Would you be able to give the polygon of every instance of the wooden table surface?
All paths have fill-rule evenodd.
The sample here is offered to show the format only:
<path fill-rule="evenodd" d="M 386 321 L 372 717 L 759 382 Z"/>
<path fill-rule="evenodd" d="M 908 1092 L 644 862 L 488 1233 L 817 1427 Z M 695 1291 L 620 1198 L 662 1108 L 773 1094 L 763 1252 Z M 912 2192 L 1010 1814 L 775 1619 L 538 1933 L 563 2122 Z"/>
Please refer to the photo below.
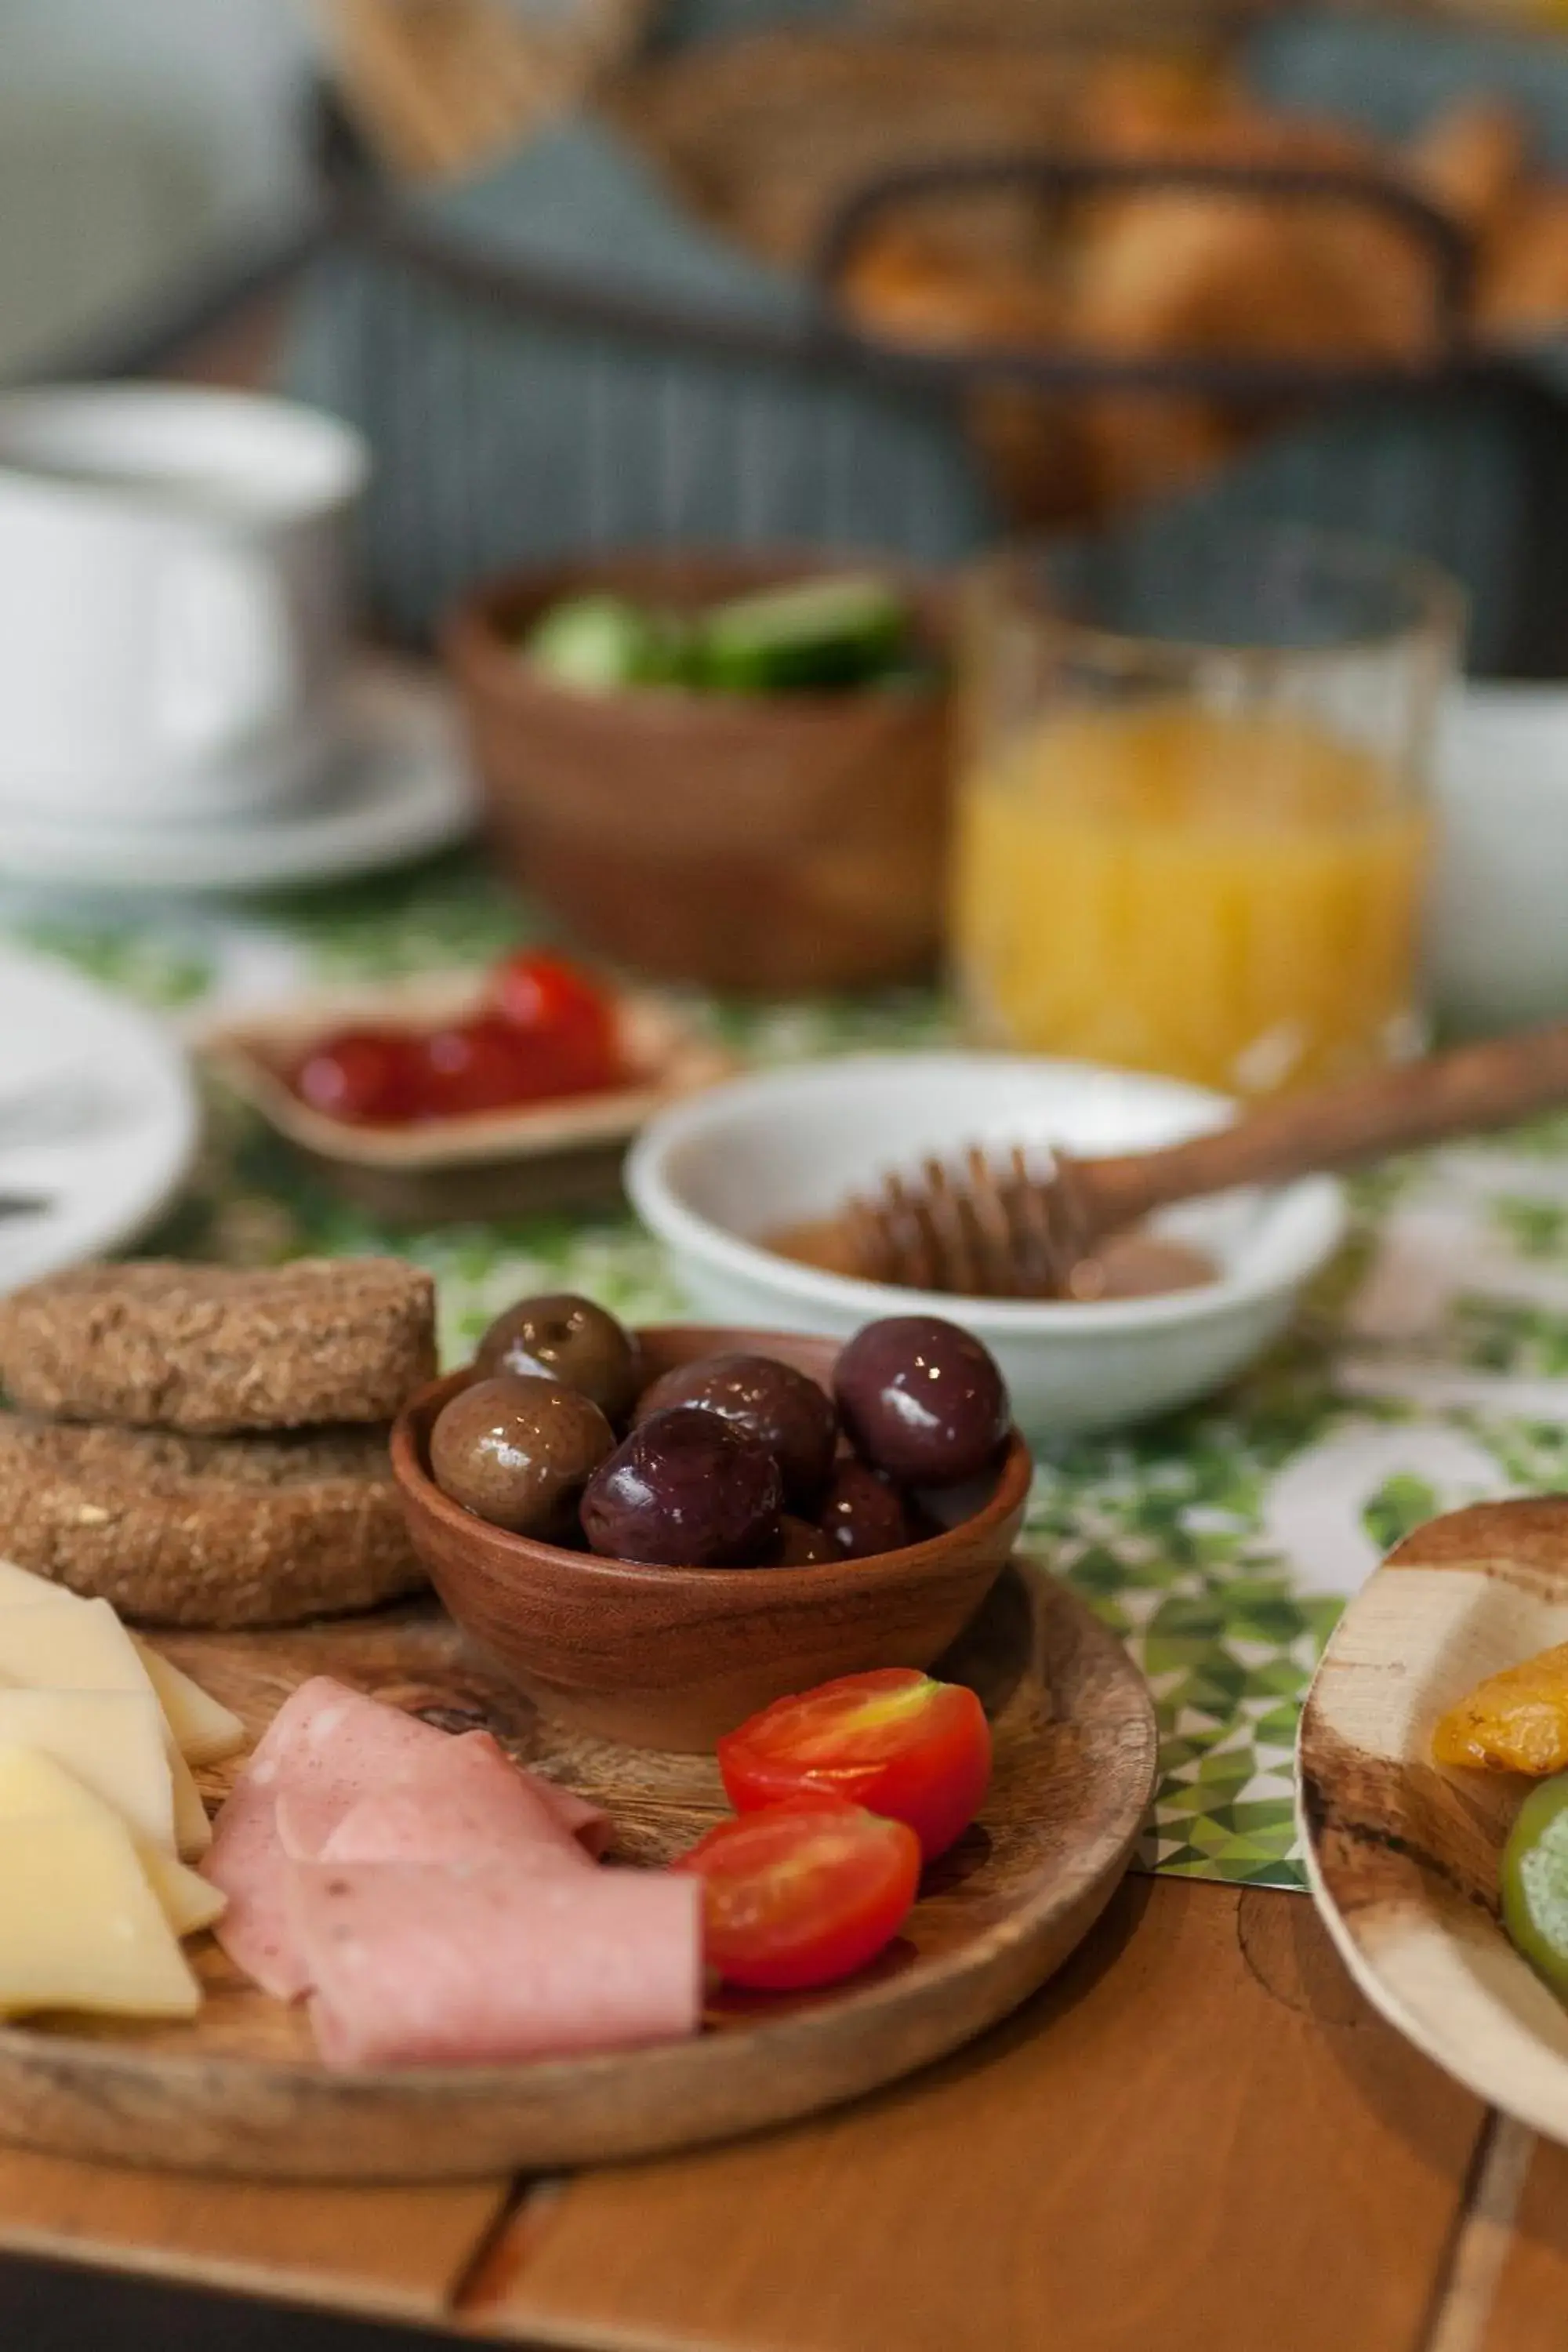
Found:
<path fill-rule="evenodd" d="M 926 2075 L 819 2121 L 719 2149 L 554 2180 L 363 2192 L 246 2186 L 92 2168 L 0 2150 L 0 2252 L 64 2258 L 500 2340 L 616 2352 L 1560 2352 L 1568 2339 L 1568 2156 L 1487 2111 L 1377 2021 L 1343 1973 L 1307 1900 L 1290 1895 L 1133 1877 L 1065 1973 L 1012 2021 Z"/>

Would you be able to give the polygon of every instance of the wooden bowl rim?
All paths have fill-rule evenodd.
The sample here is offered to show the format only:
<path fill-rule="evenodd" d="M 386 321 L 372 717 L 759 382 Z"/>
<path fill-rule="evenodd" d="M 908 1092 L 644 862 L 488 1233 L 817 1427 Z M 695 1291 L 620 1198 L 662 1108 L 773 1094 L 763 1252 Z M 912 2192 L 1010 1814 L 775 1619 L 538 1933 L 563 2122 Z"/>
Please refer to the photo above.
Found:
<path fill-rule="evenodd" d="M 872 570 L 900 585 L 917 604 L 925 625 L 950 635 L 954 586 L 949 575 L 876 551 L 779 545 L 756 549 L 626 547 L 510 571 L 476 584 L 455 604 L 440 633 L 442 656 L 476 691 L 522 715 L 544 706 L 613 724 L 618 719 L 666 732 L 706 730 L 722 736 L 742 726 L 783 733 L 796 728 L 825 728 L 883 707 L 866 688 L 837 692 L 806 691 L 744 697 L 634 685 L 598 694 L 560 684 L 519 657 L 516 647 L 503 634 L 503 616 L 575 574 L 601 582 L 613 593 L 615 572 L 668 562 L 672 568 L 742 567 L 757 572 L 756 593 L 810 576 L 836 577 Z M 889 705 L 898 711 L 939 709 L 952 691 L 947 680 L 938 679 Z"/>
<path fill-rule="evenodd" d="M 1010 1426 L 992 1495 L 977 1511 L 920 1543 L 860 1559 L 790 1567 L 713 1568 L 634 1562 L 550 1545 L 483 1521 L 445 1495 L 422 1465 L 419 1426 L 476 1377 L 472 1363 L 426 1384 L 405 1403 L 392 1428 L 390 1449 L 395 1478 L 405 1494 L 470 1547 L 479 1543 L 499 1561 L 548 1568 L 558 1577 L 577 1576 L 585 1585 L 668 1590 L 675 1579 L 689 1592 L 709 1595 L 714 1602 L 757 1599 L 759 1576 L 780 1600 L 809 1601 L 944 1567 L 944 1553 L 959 1542 L 1000 1528 L 1026 1504 L 1034 1470 L 1033 1458 L 1016 1425 Z M 679 1334 L 711 1339 L 713 1354 L 749 1341 L 746 1352 L 763 1353 L 768 1339 L 810 1342 L 838 1355 L 840 1345 L 820 1334 L 758 1331 L 740 1327 L 668 1324 L 639 1328 L 633 1335 L 641 1341 Z"/>

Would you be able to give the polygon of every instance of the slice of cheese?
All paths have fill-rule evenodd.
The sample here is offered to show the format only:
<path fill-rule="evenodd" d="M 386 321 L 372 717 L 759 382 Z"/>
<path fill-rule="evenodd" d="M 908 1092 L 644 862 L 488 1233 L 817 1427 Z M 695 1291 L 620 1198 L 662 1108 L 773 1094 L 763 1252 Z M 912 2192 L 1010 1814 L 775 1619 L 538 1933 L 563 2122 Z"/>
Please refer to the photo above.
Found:
<path fill-rule="evenodd" d="M 0 1740 L 42 1750 L 104 1801 L 136 1837 L 172 1854 L 175 1852 L 173 1789 L 162 1713 L 150 1689 L 139 1692 L 0 1687 Z M 10 1894 L 0 1877 L 0 1916 L 9 1905 Z"/>
<path fill-rule="evenodd" d="M 158 1706 L 170 1775 L 176 1850 L 183 1858 L 196 1859 L 211 1845 L 211 1829 L 204 1803 L 167 1722 L 139 1649 L 107 1601 L 94 1599 L 64 1611 L 38 1607 L 0 1608 L 0 1686 L 145 1694 Z"/>
<path fill-rule="evenodd" d="M 74 1603 L 79 1598 L 67 1588 L 24 1569 L 8 1559 L 0 1559 L 0 1605 L 8 1607 L 30 1605 L 48 1601 Z"/>
<path fill-rule="evenodd" d="M 0 1685 L 106 1691 L 153 1691 L 150 1678 L 132 1638 L 107 1601 L 96 1600 L 61 1608 L 35 1604 L 0 1605 Z"/>
<path fill-rule="evenodd" d="M 128 1633 L 107 1601 L 86 1601 L 7 1561 L 0 1560 L 0 1686 L 153 1696 L 163 1723 L 174 1849 L 184 1859 L 196 1859 L 210 1847 L 213 1829 L 189 1766 L 191 1760 L 216 1760 L 246 1744 L 242 1722 L 159 1654 Z M 143 1855 L 156 1892 L 180 1934 L 209 1922 L 222 1909 L 222 1898 L 156 1843 L 146 1842 Z M 0 1810 L 4 1809 L 5 1787 L 0 1783 Z"/>
<path fill-rule="evenodd" d="M 31 1814 L 76 1813 L 97 1818 L 112 1811 L 50 1756 L 36 1748 L 7 1743 L 0 1746 L 0 1819 L 18 1819 Z"/>
<path fill-rule="evenodd" d="M 119 1821 L 110 1806 L 50 1757 L 36 1748 L 0 1745 L 0 1822 L 33 1817 Z M 226 1897 L 216 1887 L 173 1856 L 148 1843 L 132 1841 L 148 1880 L 176 1935 L 184 1937 L 211 1924 L 224 1910 Z"/>
<path fill-rule="evenodd" d="M 211 1846 L 213 1831 L 204 1802 L 189 1767 L 164 1725 L 165 1754 L 170 1774 L 175 1846 L 178 1855 L 187 1861 L 199 1859 Z"/>
<path fill-rule="evenodd" d="M 192 2017 L 199 2007 L 200 1990 L 145 1875 L 125 1826 L 110 1819 L 37 1816 L 0 1823 L 0 2013 L 58 2009 L 167 2018 Z"/>
<path fill-rule="evenodd" d="M 180 1668 L 137 1634 L 127 1635 L 159 1700 L 175 1742 L 189 1763 L 196 1766 L 222 1760 L 247 1747 L 247 1736 L 240 1717 L 211 1696 Z M 35 1610 L 42 1604 L 58 1604 L 75 1611 L 112 1609 L 107 1601 L 91 1602 L 6 1560 L 0 1559 L 0 1618 L 14 1609 Z M 59 1676 L 50 1676 L 51 1685 L 59 1686 Z"/>
<path fill-rule="evenodd" d="M 139 1843 L 136 1850 L 148 1881 L 175 1936 L 184 1937 L 212 1925 L 226 1908 L 227 1897 L 218 1887 L 180 1861 L 155 1847 Z"/>
<path fill-rule="evenodd" d="M 195 1766 L 216 1762 L 240 1751 L 249 1743 L 242 1720 L 141 1637 L 133 1634 L 132 1639 L 178 1746 L 188 1762 Z M 5 1601 L 5 1588 L 0 1583 L 0 1604 Z"/>

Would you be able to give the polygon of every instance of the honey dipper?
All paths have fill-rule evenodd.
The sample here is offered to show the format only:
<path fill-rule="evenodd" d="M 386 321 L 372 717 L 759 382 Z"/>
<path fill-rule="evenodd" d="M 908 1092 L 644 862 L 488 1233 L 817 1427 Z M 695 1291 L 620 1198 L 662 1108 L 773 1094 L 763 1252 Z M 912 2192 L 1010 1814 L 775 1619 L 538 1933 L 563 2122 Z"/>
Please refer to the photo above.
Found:
<path fill-rule="evenodd" d="M 1074 1275 L 1102 1244 L 1158 1209 L 1245 1186 L 1350 1168 L 1417 1146 L 1505 1126 L 1568 1099 L 1567 1022 L 1447 1052 L 1252 1110 L 1223 1129 L 1144 1152 L 1082 1158 L 1055 1148 L 1047 1175 L 1032 1171 L 1022 1146 L 996 1157 L 971 1146 L 955 1166 L 927 1158 L 917 1179 L 889 1175 L 877 1193 L 852 1198 L 841 1218 L 842 1267 L 868 1279 L 902 1286 L 981 1297 L 1050 1297 L 1074 1295 Z"/>

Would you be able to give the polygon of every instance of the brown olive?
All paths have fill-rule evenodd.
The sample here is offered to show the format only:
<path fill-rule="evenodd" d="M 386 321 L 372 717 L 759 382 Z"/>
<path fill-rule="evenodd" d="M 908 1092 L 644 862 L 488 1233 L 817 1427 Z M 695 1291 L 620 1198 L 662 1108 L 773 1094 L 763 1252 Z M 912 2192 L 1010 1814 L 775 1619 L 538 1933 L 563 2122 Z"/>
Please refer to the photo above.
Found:
<path fill-rule="evenodd" d="M 784 1567 L 798 1567 L 828 1563 L 842 1556 L 823 1528 L 785 1514 L 781 1519 L 777 1545 L 772 1556 L 773 1565 Z"/>
<path fill-rule="evenodd" d="M 937 1488 L 964 1483 L 994 1461 L 1006 1439 L 1011 1415 L 1006 1389 L 994 1358 L 974 1336 L 943 1318 L 921 1315 L 887 1318 L 865 1326 L 847 1343 L 837 1361 L 835 1389 L 842 1423 L 858 1453 L 874 1467 L 912 1486 Z"/>
<path fill-rule="evenodd" d="M 685 1406 L 658 1412 L 638 1425 L 593 1476 L 583 1500 L 582 1523 L 592 1549 L 602 1555 L 641 1562 L 703 1568 L 751 1566 L 769 1556 L 777 1538 L 782 1481 L 775 1458 L 760 1442 L 716 1415 Z"/>
<path fill-rule="evenodd" d="M 667 1371 L 642 1394 L 634 1412 L 636 1425 L 664 1408 L 685 1405 L 712 1412 L 764 1444 L 778 1461 L 785 1500 L 792 1509 L 809 1512 L 821 1494 L 832 1465 L 837 1438 L 837 1420 L 831 1399 L 810 1377 L 777 1359 L 741 1352 L 706 1357 Z"/>
<path fill-rule="evenodd" d="M 622 1421 L 637 1394 L 639 1373 L 637 1345 L 616 1318 L 589 1299 L 574 1294 L 552 1294 L 522 1299 L 498 1315 L 482 1336 L 476 1352 L 476 1368 L 484 1374 L 510 1373 L 555 1380 L 588 1397 L 613 1423 Z"/>
<path fill-rule="evenodd" d="M 472 1382 L 449 1400 L 436 1420 L 430 1437 L 431 1473 L 441 1491 L 480 1518 L 517 1533 L 549 1541 L 574 1531 L 574 1507 L 592 1473 L 615 1450 L 615 1433 L 597 1405 L 572 1387 L 542 1378 L 504 1375 Z"/>
<path fill-rule="evenodd" d="M 906 1496 L 884 1475 L 852 1458 L 837 1462 L 820 1508 L 820 1528 L 836 1559 L 863 1559 L 906 1547 L 921 1540 L 925 1528 Z"/>

